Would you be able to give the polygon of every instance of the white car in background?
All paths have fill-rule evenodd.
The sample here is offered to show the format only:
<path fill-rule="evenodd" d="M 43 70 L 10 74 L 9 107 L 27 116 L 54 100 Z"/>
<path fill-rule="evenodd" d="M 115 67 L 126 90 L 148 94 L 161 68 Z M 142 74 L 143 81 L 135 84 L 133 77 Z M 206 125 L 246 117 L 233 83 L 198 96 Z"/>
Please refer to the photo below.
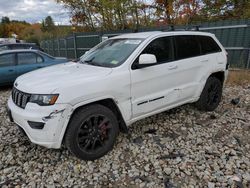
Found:
<path fill-rule="evenodd" d="M 128 34 L 114 37 L 101 43 L 80 58 L 78 63 L 71 62 L 42 69 L 20 76 L 15 82 L 12 94 L 8 101 L 9 112 L 11 119 L 25 131 L 31 142 L 50 148 L 60 148 L 63 142 L 70 151 L 78 157 L 85 160 L 94 160 L 103 156 L 113 148 L 119 131 L 126 131 L 128 126 L 141 119 L 181 105 L 195 102 L 197 107 L 202 110 L 211 111 L 217 107 L 221 99 L 223 85 L 227 76 L 228 68 L 226 51 L 213 34 L 193 31 L 175 31 L 173 32 L 151 32 Z"/>

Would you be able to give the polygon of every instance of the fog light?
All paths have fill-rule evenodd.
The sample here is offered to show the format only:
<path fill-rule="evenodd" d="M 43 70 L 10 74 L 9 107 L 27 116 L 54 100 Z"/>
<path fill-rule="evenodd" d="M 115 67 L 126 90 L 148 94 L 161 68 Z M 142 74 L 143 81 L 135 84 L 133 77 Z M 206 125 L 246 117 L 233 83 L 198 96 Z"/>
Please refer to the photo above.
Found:
<path fill-rule="evenodd" d="M 44 128 L 44 124 L 46 124 L 42 122 L 38 122 L 28 121 L 28 125 L 29 124 L 31 128 L 36 129 L 43 129 Z"/>

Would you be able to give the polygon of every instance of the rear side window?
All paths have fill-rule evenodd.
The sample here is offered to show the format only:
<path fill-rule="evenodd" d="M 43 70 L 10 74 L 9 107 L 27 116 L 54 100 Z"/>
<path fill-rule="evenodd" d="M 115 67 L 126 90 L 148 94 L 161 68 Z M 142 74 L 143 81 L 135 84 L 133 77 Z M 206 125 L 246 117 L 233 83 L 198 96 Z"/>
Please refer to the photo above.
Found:
<path fill-rule="evenodd" d="M 43 63 L 44 62 L 43 58 L 39 55 L 37 55 L 37 63 Z"/>
<path fill-rule="evenodd" d="M 18 63 L 19 65 L 30 64 L 35 64 L 37 61 L 37 55 L 35 53 L 31 53 L 27 52 L 28 53 L 18 53 Z"/>
<path fill-rule="evenodd" d="M 15 59 L 15 54 L 11 54 L 13 53 L 10 54 L 6 54 L 0 55 L 0 67 L 12 66 L 16 63 L 14 63 Z"/>
<path fill-rule="evenodd" d="M 214 39 L 208 36 L 198 36 L 201 47 L 202 54 L 208 54 L 213 53 L 220 52 L 222 51 L 218 44 L 214 41 Z"/>
<path fill-rule="evenodd" d="M 200 46 L 199 42 L 198 41 L 196 36 L 188 35 L 175 36 L 176 52 L 176 56 L 177 60 L 179 59 L 183 59 L 197 56 L 201 55 Z"/>
<path fill-rule="evenodd" d="M 156 57 L 158 63 L 168 62 L 173 60 L 174 58 L 173 47 L 172 42 L 172 38 L 170 37 L 160 37 L 162 38 L 158 38 L 153 41 L 143 50 L 142 54 L 154 54 Z"/>

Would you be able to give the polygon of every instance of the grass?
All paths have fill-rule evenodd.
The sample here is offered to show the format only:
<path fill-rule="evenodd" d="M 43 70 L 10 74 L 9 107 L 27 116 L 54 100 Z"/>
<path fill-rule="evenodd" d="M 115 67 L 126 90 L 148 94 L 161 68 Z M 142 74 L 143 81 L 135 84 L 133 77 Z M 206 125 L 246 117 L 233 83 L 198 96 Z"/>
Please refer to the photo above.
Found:
<path fill-rule="evenodd" d="M 236 69 L 231 69 L 229 72 L 228 78 L 226 84 L 231 85 L 241 85 L 250 84 L 250 70 Z"/>

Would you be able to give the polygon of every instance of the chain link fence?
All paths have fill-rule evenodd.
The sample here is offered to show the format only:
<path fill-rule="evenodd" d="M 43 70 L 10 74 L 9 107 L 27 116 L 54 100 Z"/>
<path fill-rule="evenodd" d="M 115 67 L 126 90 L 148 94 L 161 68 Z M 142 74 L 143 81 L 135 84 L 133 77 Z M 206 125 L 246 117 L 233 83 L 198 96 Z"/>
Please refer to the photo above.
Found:
<path fill-rule="evenodd" d="M 220 41 L 228 52 L 228 60 L 231 68 L 241 68 L 250 69 L 250 19 L 244 20 L 227 20 L 214 22 L 202 23 L 203 22 L 197 23 L 200 31 L 209 32 L 215 34 Z M 97 32 L 75 33 L 71 35 L 64 38 L 60 38 L 47 40 L 41 42 L 41 46 L 45 51 L 51 55 L 55 56 L 66 57 L 69 59 L 75 59 L 81 56 L 87 51 L 102 41 L 110 37 L 126 33 L 131 33 L 135 31 L 129 29 L 127 30 L 114 31 L 106 32 Z M 168 31 L 173 27 L 167 26 L 163 26 L 161 27 L 141 28 L 136 32 L 151 31 Z M 187 30 L 194 29 L 194 27 L 187 25 L 178 25 L 180 26 L 175 26 L 175 30 Z"/>

